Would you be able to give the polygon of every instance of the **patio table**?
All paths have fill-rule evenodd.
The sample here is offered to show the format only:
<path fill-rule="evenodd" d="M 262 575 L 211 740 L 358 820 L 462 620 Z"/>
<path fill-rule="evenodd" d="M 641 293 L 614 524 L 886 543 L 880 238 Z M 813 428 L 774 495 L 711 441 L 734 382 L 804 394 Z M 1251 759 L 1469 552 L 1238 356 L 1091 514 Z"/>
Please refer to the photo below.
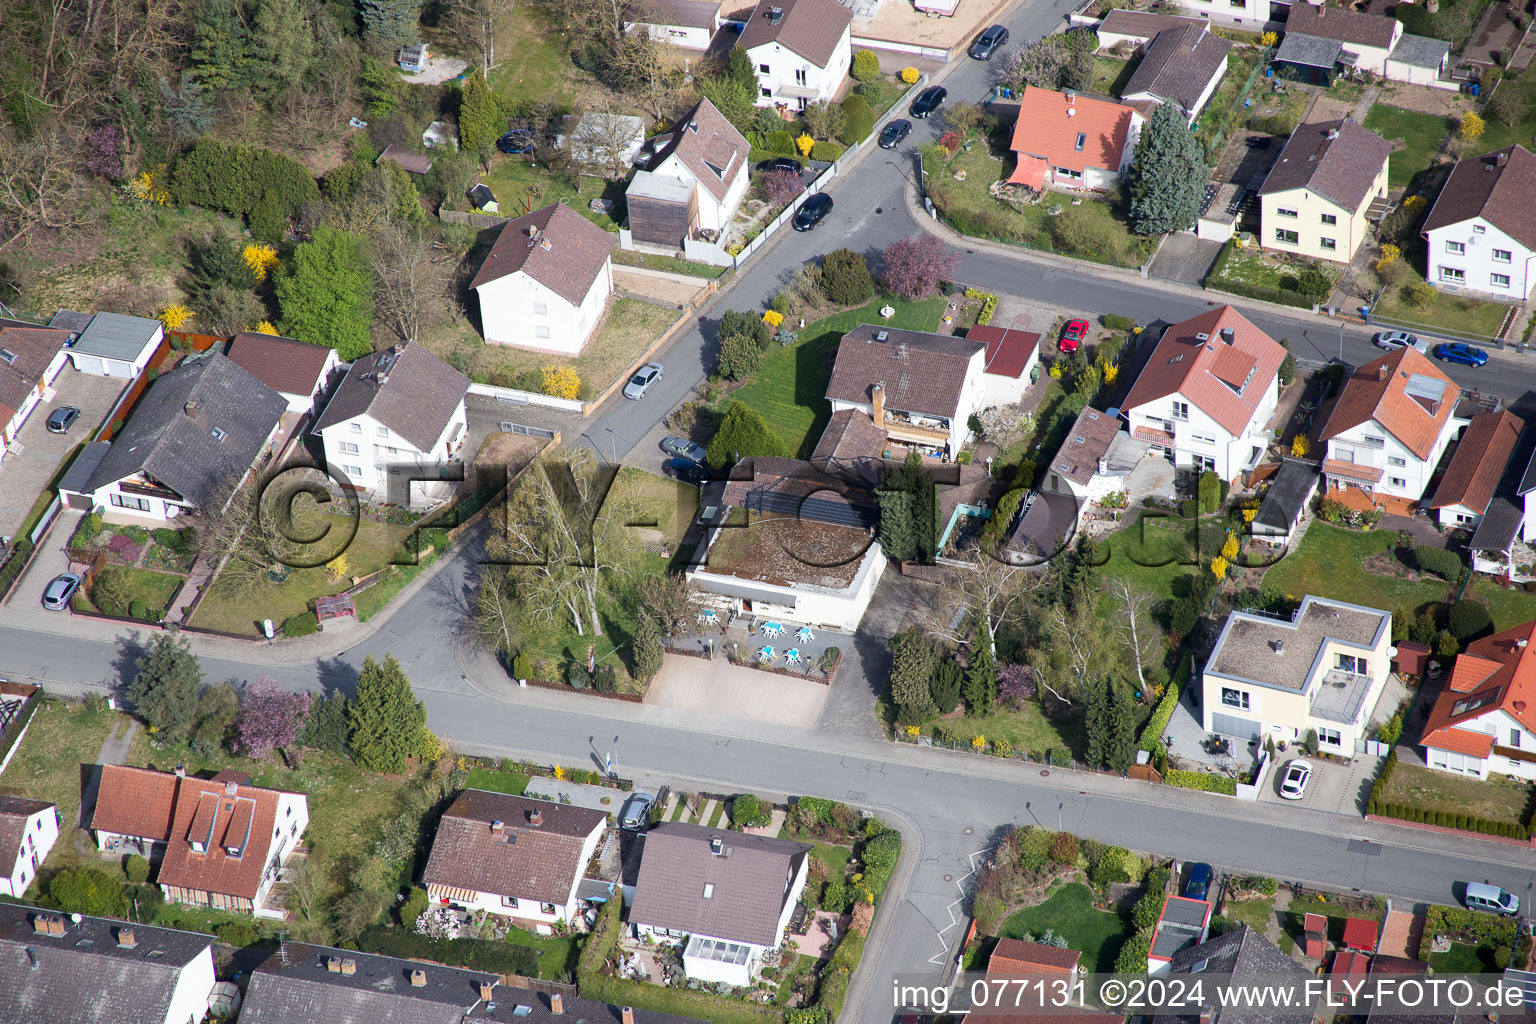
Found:
<path fill-rule="evenodd" d="M 795 634 L 797 640 L 801 642 L 810 642 L 815 639 L 812 630 L 808 627 L 801 627 Z"/>
<path fill-rule="evenodd" d="M 773 647 L 766 645 L 758 649 L 757 653 L 760 661 L 771 661 L 775 656 L 775 651 Z"/>

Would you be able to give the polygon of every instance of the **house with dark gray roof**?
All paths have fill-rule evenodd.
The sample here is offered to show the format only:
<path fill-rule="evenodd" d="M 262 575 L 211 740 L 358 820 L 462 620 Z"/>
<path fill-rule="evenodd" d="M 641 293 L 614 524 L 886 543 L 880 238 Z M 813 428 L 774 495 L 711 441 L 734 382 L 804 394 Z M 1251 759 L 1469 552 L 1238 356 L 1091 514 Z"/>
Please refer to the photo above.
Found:
<path fill-rule="evenodd" d="M 587 1024 L 705 1024 L 700 1021 L 636 1007 L 611 1005 L 594 1000 L 529 990 L 512 990 L 499 986 L 491 1003 L 482 1005 L 467 1016 L 463 1024 L 573 1024 L 578 1021 Z"/>
<path fill-rule="evenodd" d="M 759 90 L 757 105 L 792 111 L 803 111 L 813 102 L 833 99 L 848 74 L 851 62 L 851 24 L 854 12 L 836 0 L 760 0 L 744 27 L 737 45 L 746 51 L 757 74 Z"/>
<path fill-rule="evenodd" d="M 609 815 L 598 810 L 468 788 L 457 797 L 441 818 L 421 880 L 433 902 L 471 911 L 482 911 L 511 918 L 516 925 L 545 936 L 575 921 L 583 904 L 577 892 L 588 865 L 606 831 Z"/>
<path fill-rule="evenodd" d="M 18 904 L 0 903 L 0 1024 L 38 1024 L 43 1021 L 76 1024 L 198 1024 L 203 1020 L 216 979 L 209 935 L 97 917 L 66 914 Z"/>
<path fill-rule="evenodd" d="M 57 808 L 53 803 L 16 796 L 0 796 L 0 894 L 21 898 L 51 850 L 59 834 Z"/>
<path fill-rule="evenodd" d="M 1302 516 L 1316 492 L 1320 478 L 1317 464 L 1286 457 L 1278 470 L 1269 480 L 1251 527 L 1251 535 L 1268 543 L 1284 545 L 1290 542 Z"/>
<path fill-rule="evenodd" d="M 555 203 L 505 223 L 469 286 L 479 298 L 483 335 L 486 342 L 573 357 L 580 354 L 603 319 L 613 288 L 610 256 L 619 239 L 563 203 Z"/>
<path fill-rule="evenodd" d="M 160 321 L 110 312 L 99 312 L 92 317 L 68 350 L 76 370 L 83 373 L 115 377 L 134 378 L 144 371 L 164 337 L 164 331 Z M 61 310 L 51 325 L 74 331 L 79 315 Z"/>
<path fill-rule="evenodd" d="M 960 451 L 969 433 L 968 418 L 984 405 L 985 344 L 974 340 L 866 324 L 847 332 L 839 345 L 826 395 L 834 413 L 847 409 L 862 411 L 895 442 L 929 453 L 953 456 Z"/>
<path fill-rule="evenodd" d="M 499 975 L 406 959 L 302 943 L 286 942 L 252 972 L 240 1016 L 241 1024 L 463 1024 L 467 1016 L 499 1001 Z"/>
<path fill-rule="evenodd" d="M 728 226 L 748 188 L 750 177 L 749 142 L 707 99 L 701 99 L 695 107 L 677 119 L 668 131 L 647 141 L 651 154 L 627 186 L 626 201 L 630 232 L 635 241 L 678 248 L 701 233 L 719 234 Z"/>
<path fill-rule="evenodd" d="M 742 986 L 750 983 L 765 952 L 779 945 L 807 879 L 810 845 L 788 840 L 676 822 L 661 824 L 644 834 L 644 849 L 629 920 L 638 935 L 682 945 L 684 970 L 690 979 Z"/>
<path fill-rule="evenodd" d="M 1173 974 L 1205 973 L 1210 976 L 1232 975 L 1248 979 L 1265 979 L 1280 983 L 1286 982 L 1303 983 L 1313 975 L 1257 932 L 1242 924 L 1236 930 L 1182 949 L 1171 957 L 1170 969 Z M 1218 1021 L 1222 1024 L 1307 1024 L 1313 1019 L 1314 1009 L 1311 1005 L 1283 1008 L 1232 1005 L 1221 1007 L 1214 1017 L 1206 1018 L 1198 1011 L 1190 1013 L 1159 1013 L 1151 1018 L 1155 1024 L 1200 1024 L 1204 1020 Z"/>
<path fill-rule="evenodd" d="M 1494 297 L 1506 302 L 1520 303 L 1536 289 L 1536 202 L 1536 155 L 1519 144 L 1459 161 L 1452 171 L 1430 209 L 1421 230 L 1429 246 L 1426 279 L 1439 288 Z"/>
<path fill-rule="evenodd" d="M 1153 107 L 1166 101 L 1178 107 L 1188 122 L 1193 122 L 1227 73 L 1227 58 L 1232 46 L 1229 41 L 1209 31 L 1207 24 L 1166 29 L 1158 33 L 1146 46 L 1142 57 L 1121 95 L 1122 102 L 1136 106 L 1149 116 Z"/>
<path fill-rule="evenodd" d="M 1393 145 L 1350 119 L 1301 124 L 1290 137 L 1259 191 L 1261 206 L 1260 246 L 1276 251 L 1347 264 L 1367 237 L 1369 221 L 1380 219 L 1387 209 L 1387 164 Z"/>
<path fill-rule="evenodd" d="M 464 401 L 470 380 L 418 342 L 374 352 L 355 361 L 330 398 L 312 430 L 322 438 L 328 468 L 344 476 L 352 488 L 364 492 L 387 491 L 401 504 L 418 503 L 436 492 L 431 481 L 442 476 L 444 467 L 458 458 L 468 430 Z M 413 478 L 426 480 L 427 486 L 412 483 Z"/>
<path fill-rule="evenodd" d="M 1321 77 L 1331 77 L 1336 66 L 1385 76 L 1387 60 L 1403 33 L 1403 23 L 1389 16 L 1344 8 L 1305 4 L 1294 4 L 1285 24 L 1285 38 L 1275 57 L 1275 61 L 1295 64 L 1299 67 L 1315 69 Z M 1307 45 L 1314 59 L 1322 57 L 1322 46 L 1332 46 L 1332 59 L 1327 62 L 1305 63 L 1295 59 L 1297 42 Z"/>
<path fill-rule="evenodd" d="M 269 462 L 287 400 L 227 356 L 214 352 L 200 357 L 189 358 L 151 383 L 129 412 L 125 426 L 114 434 L 99 463 L 73 497 L 115 513 L 162 521 L 193 510 L 216 516 L 221 513 L 249 474 Z"/>

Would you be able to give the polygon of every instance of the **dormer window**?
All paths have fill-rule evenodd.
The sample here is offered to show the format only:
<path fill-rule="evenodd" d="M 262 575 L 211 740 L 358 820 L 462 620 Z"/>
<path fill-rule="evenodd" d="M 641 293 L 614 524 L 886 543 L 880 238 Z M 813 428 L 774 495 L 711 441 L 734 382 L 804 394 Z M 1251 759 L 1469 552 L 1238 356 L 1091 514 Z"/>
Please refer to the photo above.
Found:
<path fill-rule="evenodd" d="M 0 359 L 9 364 L 14 365 L 17 358 L 16 353 L 8 349 L 0 348 Z"/>
<path fill-rule="evenodd" d="M 1187 420 L 1189 416 L 1189 405 L 1185 402 L 1173 401 L 1171 415 L 1173 419 L 1182 420 Z"/>
<path fill-rule="evenodd" d="M 206 852 L 206 847 L 203 842 L 196 840 L 191 840 L 190 845 L 193 852 L 198 853 L 202 853 Z"/>

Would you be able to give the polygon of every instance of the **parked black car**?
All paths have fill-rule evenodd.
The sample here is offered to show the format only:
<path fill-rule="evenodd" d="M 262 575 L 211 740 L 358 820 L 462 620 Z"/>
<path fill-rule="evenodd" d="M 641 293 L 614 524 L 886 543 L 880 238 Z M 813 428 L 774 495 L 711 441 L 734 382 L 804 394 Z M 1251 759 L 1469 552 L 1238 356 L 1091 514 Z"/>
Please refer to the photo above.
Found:
<path fill-rule="evenodd" d="M 708 479 L 708 471 L 703 465 L 690 459 L 678 457 L 667 460 L 663 466 L 663 474 L 668 478 L 696 486 L 702 486 Z"/>
<path fill-rule="evenodd" d="M 990 60 L 997 50 L 1007 43 L 1009 36 L 1008 29 L 1001 25 L 993 25 L 982 32 L 969 47 L 969 56 L 974 59 L 981 60 Z"/>
<path fill-rule="evenodd" d="M 943 103 L 947 96 L 947 90 L 940 86 L 933 86 L 923 91 L 912 104 L 910 110 L 911 117 L 925 119 L 930 115 Z"/>
<path fill-rule="evenodd" d="M 761 162 L 758 166 L 759 171 L 766 173 L 777 170 L 787 170 L 800 175 L 803 171 L 803 166 L 799 161 L 785 157 L 778 157 Z"/>
<path fill-rule="evenodd" d="M 911 122 L 905 119 L 896 119 L 889 123 L 882 131 L 878 139 L 878 145 L 882 148 L 893 149 L 909 135 L 912 127 Z"/>
<path fill-rule="evenodd" d="M 816 227 L 833 208 L 833 199 L 825 193 L 817 193 L 807 199 L 795 216 L 792 223 L 795 230 L 800 231 L 809 231 Z"/>

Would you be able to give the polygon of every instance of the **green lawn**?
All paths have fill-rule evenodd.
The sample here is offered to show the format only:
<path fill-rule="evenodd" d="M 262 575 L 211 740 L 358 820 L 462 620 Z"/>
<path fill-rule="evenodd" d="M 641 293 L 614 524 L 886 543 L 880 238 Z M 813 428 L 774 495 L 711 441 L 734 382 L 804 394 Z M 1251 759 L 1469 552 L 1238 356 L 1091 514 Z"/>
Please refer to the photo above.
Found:
<path fill-rule="evenodd" d="M 1003 137 L 993 136 L 991 149 L 986 138 L 975 139 L 969 152 L 961 150 L 947 163 L 939 161 L 936 147 L 924 148 L 927 193 L 954 229 L 966 234 L 1061 253 L 1066 256 L 1122 267 L 1137 267 L 1150 253 L 1153 242 L 1133 233 L 1109 202 L 1087 196 L 1075 197 L 1048 192 L 1043 201 L 1017 209 L 989 195 L 989 186 L 1014 172 L 1015 158 Z M 956 180 L 955 174 L 963 172 L 965 180 Z"/>
<path fill-rule="evenodd" d="M 1043 903 L 1017 911 L 1006 919 L 999 929 L 998 936 L 1024 939 L 1050 929 L 1065 939 L 1069 947 L 1083 953 L 1081 963 L 1090 973 L 1111 973 L 1120 948 L 1131 933 L 1128 922 L 1119 915 L 1094 908 L 1092 890 L 1080 883 L 1072 883 L 1061 887 Z"/>
<path fill-rule="evenodd" d="M 1274 899 L 1257 899 L 1238 902 L 1229 900 L 1224 907 L 1224 916 L 1246 925 L 1261 935 L 1265 934 L 1274 912 Z"/>
<path fill-rule="evenodd" d="M 92 711 L 80 704 L 47 698 L 38 706 L 31 720 L 25 737 L 0 780 L 0 793 L 24 796 L 56 803 L 64 831 L 68 831 L 78 816 L 82 785 L 81 766 L 96 762 L 102 743 L 124 716 L 107 710 Z M 50 859 L 69 854 L 73 846 L 62 837 Z"/>
<path fill-rule="evenodd" d="M 676 550 L 697 512 L 700 495 L 699 488 L 633 467 L 624 467 L 619 470 L 609 494 L 608 505 L 615 508 L 633 506 L 635 523 L 655 522 L 672 549 Z"/>
<path fill-rule="evenodd" d="M 831 415 L 825 395 L 835 353 L 843 334 L 863 323 L 883 324 L 896 328 L 933 332 L 938 329 L 947 300 L 940 296 L 912 303 L 880 297 L 862 307 L 823 318 L 808 325 L 793 347 L 772 346 L 747 384 L 732 394 L 720 408 L 722 415 L 732 401 L 740 401 L 762 414 L 785 442 L 791 453 L 808 459 Z M 897 310 L 888 322 L 881 319 L 877 310 L 888 303 Z"/>
<path fill-rule="evenodd" d="M 823 864 L 827 871 L 828 880 L 840 880 L 846 877 L 847 864 L 851 854 L 850 848 L 845 846 L 814 842 L 811 856 Z"/>
<path fill-rule="evenodd" d="M 1489 339 L 1497 332 L 1509 307 L 1503 304 L 1440 292 L 1427 307 L 1417 306 L 1409 296 L 1409 288 L 1423 281 L 1417 268 L 1424 265 L 1424 244 L 1422 239 L 1413 239 L 1405 248 L 1400 281 L 1383 291 L 1373 310 L 1376 315 L 1412 325 L 1420 325 L 1478 339 Z"/>
<path fill-rule="evenodd" d="M 490 76 L 493 92 L 512 100 L 544 99 L 568 103 L 580 98 L 591 86 L 586 75 L 572 64 L 569 51 L 580 41 L 581 32 L 569 33 L 563 30 L 553 9 L 535 5 L 517 4 L 499 18 L 496 53 L 497 63 Z M 466 58 L 474 60 L 474 53 L 466 53 Z"/>
<path fill-rule="evenodd" d="M 511 944 L 529 947 L 539 951 L 539 977 L 552 980 L 559 980 L 575 974 L 581 941 L 576 935 L 547 937 L 535 935 L 525 930 L 515 927 L 508 930 L 506 941 Z"/>
<path fill-rule="evenodd" d="M 535 167 L 526 156 L 510 156 L 498 153 L 493 157 L 490 172 L 482 177 L 482 181 L 490 186 L 497 199 L 501 216 L 514 218 L 554 202 L 563 202 L 605 230 L 617 232 L 619 223 L 623 218 L 624 183 L 601 180 L 590 176 L 583 177 L 579 191 L 574 175 L 552 171 L 542 164 Z M 591 211 L 589 201 L 595 198 L 604 198 L 619 201 L 613 212 L 619 219 Z"/>
<path fill-rule="evenodd" d="M 1443 116 L 1420 113 L 1378 103 L 1372 106 L 1365 119 L 1364 126 L 1387 140 L 1404 142 L 1405 148 L 1390 154 L 1388 173 L 1390 185 L 1394 187 L 1407 185 L 1429 166 L 1430 161 L 1446 136 L 1456 127 L 1452 120 Z"/>
<path fill-rule="evenodd" d="M 271 618 L 279 627 L 284 620 L 307 611 L 315 598 L 340 593 L 352 585 L 350 579 L 333 579 L 324 566 L 293 569 L 286 582 L 280 584 L 264 579 L 250 589 L 240 590 L 217 578 L 196 611 L 192 626 L 254 636 L 259 635 L 261 618 Z M 411 530 L 408 526 L 365 521 L 359 522 L 356 534 L 346 551 L 348 574 L 354 577 L 364 576 L 390 565 L 400 552 L 401 543 Z"/>
<path fill-rule="evenodd" d="M 1523 101 L 1521 116 L 1511 125 L 1484 111 L 1485 130 L 1473 153 L 1489 152 L 1517 143 L 1530 147 L 1536 132 L 1536 70 L 1529 68 L 1520 79 L 1500 82 L 1493 95 L 1494 100 L 1501 93 L 1507 90 L 1518 92 Z M 1496 109 L 1500 104 L 1490 103 Z"/>
<path fill-rule="evenodd" d="M 492 383 L 538 389 L 543 367 L 552 365 L 573 367 L 582 381 L 580 396 L 589 400 L 619 378 L 654 341 L 683 315 L 681 311 L 634 299 L 620 297 L 613 300 L 602 328 L 575 359 L 493 345 L 481 345 L 470 369 L 489 372 Z M 531 373 L 534 379 L 526 382 L 516 381 L 517 375 Z"/>
<path fill-rule="evenodd" d="M 1304 939 L 1305 916 L 1308 912 L 1326 917 L 1326 933 L 1329 941 L 1336 945 L 1342 942 L 1346 919 L 1356 917 L 1379 921 L 1383 918 L 1384 912 L 1379 910 L 1351 908 L 1332 902 L 1322 902 L 1309 898 L 1299 902 L 1293 902 L 1290 908 L 1275 915 L 1283 931 L 1282 939 L 1288 938 L 1295 944 L 1301 944 Z"/>
<path fill-rule="evenodd" d="M 1254 246 L 1240 248 L 1233 244 L 1218 274 L 1213 274 L 1207 282 L 1207 286 L 1220 289 L 1227 282 L 1250 284 L 1297 291 L 1297 275 L 1305 266 L 1313 266 L 1327 274 L 1331 280 L 1337 280 L 1341 269 L 1324 262 L 1266 252 Z"/>
<path fill-rule="evenodd" d="M 1493 0 L 1441 0 L 1438 11 L 1432 15 L 1419 4 L 1408 4 L 1398 8 L 1396 17 L 1403 22 L 1405 32 L 1444 40 L 1451 43 L 1453 52 L 1459 52 L 1467 41 L 1482 12 Z"/>
<path fill-rule="evenodd" d="M 479 789 L 516 796 L 522 796 L 529 781 L 529 777 L 520 773 L 478 767 L 470 769 L 464 788 Z"/>
<path fill-rule="evenodd" d="M 1216 141 L 1218 134 L 1224 140 L 1251 112 L 1240 105 L 1238 96 L 1258 62 L 1260 51 L 1250 48 L 1233 48 L 1227 56 L 1227 72 L 1195 123 L 1194 129 L 1206 151 L 1207 162 L 1214 165 L 1219 152 Z M 1256 84 L 1250 95 L 1255 95 L 1260 87 Z"/>
<path fill-rule="evenodd" d="M 1078 752 L 1082 747 L 1082 730 L 1079 720 L 1075 717 L 1069 722 L 1055 722 L 1045 716 L 1038 702 L 1031 701 L 1018 711 L 998 708 L 988 715 L 933 722 L 923 726 L 924 734 L 932 735 L 936 729 L 963 743 L 978 735 L 985 737 L 987 741 L 1006 740 L 1016 752 L 1027 752 L 1043 758 L 1048 750 L 1067 750 Z"/>
<path fill-rule="evenodd" d="M 1371 556 L 1395 545 L 1395 531 L 1377 530 L 1365 532 L 1347 530 L 1317 521 L 1310 526 L 1298 549 L 1266 572 L 1265 582 L 1298 599 L 1307 594 L 1322 594 L 1345 601 L 1394 612 L 1402 608 L 1416 613 L 1427 605 L 1448 600 L 1451 595 L 1451 585 L 1432 577 L 1418 582 L 1366 572 L 1362 563 Z M 1476 577 L 1467 592 L 1488 604 L 1496 629 L 1502 630 L 1536 617 L 1536 597 L 1521 591 L 1504 590 L 1482 577 Z"/>
<path fill-rule="evenodd" d="M 149 621 L 158 621 L 178 589 L 185 580 L 184 576 L 138 568 L 117 566 L 112 568 L 123 574 L 126 579 L 125 599 L 127 603 L 120 607 L 96 608 L 107 615 L 128 616 L 133 601 L 143 601 Z M 76 600 L 86 599 L 86 592 L 82 590 Z M 94 601 L 90 601 L 90 607 L 95 607 Z"/>
<path fill-rule="evenodd" d="M 1100 542 L 1100 557 L 1108 556 L 1102 571 L 1110 576 L 1131 581 L 1160 601 L 1185 594 L 1184 578 L 1197 571 L 1197 561 L 1202 567 L 1219 551 L 1226 538 L 1228 523 L 1222 517 L 1209 517 L 1199 525 L 1198 547 L 1188 521 L 1173 514 L 1160 516 L 1143 513 L 1125 528 Z"/>
<path fill-rule="evenodd" d="M 1128 83 L 1140 61 L 1140 57 L 1124 60 L 1115 57 L 1099 55 L 1094 57 L 1094 69 L 1091 91 L 1119 98 Z"/>
<path fill-rule="evenodd" d="M 1442 953 L 1431 953 L 1429 957 L 1429 966 L 1436 975 L 1459 974 L 1483 974 L 1496 972 L 1492 947 L 1480 946 L 1458 942 L 1452 942 L 1449 951 Z"/>
<path fill-rule="evenodd" d="M 1406 763 L 1398 763 L 1382 798 L 1385 802 L 1404 803 L 1433 810 L 1472 815 L 1493 821 L 1518 822 L 1523 820 L 1533 794 L 1533 785 L 1505 776 L 1495 776 L 1486 781 L 1465 778 Z"/>
<path fill-rule="evenodd" d="M 614 265 L 626 265 L 676 273 L 707 279 L 715 279 L 721 276 L 726 268 L 661 255 L 616 249 L 612 255 Z"/>

